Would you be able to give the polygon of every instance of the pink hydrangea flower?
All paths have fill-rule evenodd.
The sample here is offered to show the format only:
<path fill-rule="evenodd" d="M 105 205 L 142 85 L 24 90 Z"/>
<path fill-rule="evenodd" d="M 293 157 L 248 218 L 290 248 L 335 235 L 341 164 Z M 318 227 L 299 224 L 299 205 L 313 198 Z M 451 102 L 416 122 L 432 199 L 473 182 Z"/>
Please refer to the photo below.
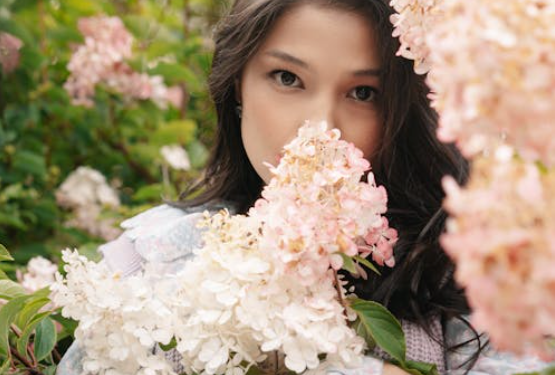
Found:
<path fill-rule="evenodd" d="M 397 55 L 414 61 L 414 68 L 416 73 L 421 74 L 427 73 L 430 69 L 430 64 L 429 60 L 430 48 L 426 41 L 426 36 L 430 29 L 434 24 L 434 18 L 440 14 L 438 7 L 440 0 L 391 0 L 390 4 L 397 12 L 390 17 L 391 22 L 395 28 L 392 35 L 399 38 L 401 45 L 397 53 Z"/>
<path fill-rule="evenodd" d="M 19 51 L 23 45 L 22 41 L 18 38 L 8 33 L 4 32 L 0 32 L 0 63 L 2 70 L 4 74 L 8 74 L 15 70 L 19 64 L 20 60 L 20 55 Z"/>
<path fill-rule="evenodd" d="M 456 280 L 464 286 L 473 311 L 472 321 L 477 328 L 488 332 L 492 341 L 498 348 L 518 353 L 532 351 L 546 358 L 555 358 L 555 348 L 548 346 L 545 338 L 555 336 L 555 243 L 555 173 L 542 171 L 536 165 L 513 159 L 504 149 L 497 151 L 497 159 L 476 158 L 469 184 L 461 189 L 451 177 L 445 177 L 444 184 L 447 195 L 445 207 L 452 216 L 448 221 L 447 232 L 441 239 L 441 243 L 457 265 Z"/>
<path fill-rule="evenodd" d="M 280 258 L 288 272 L 297 273 L 301 282 L 310 284 L 316 282 L 330 267 L 337 270 L 343 266 L 340 253 L 348 256 L 369 256 L 380 265 L 394 266 L 393 247 L 397 239 L 397 232 L 388 226 L 388 221 L 382 215 L 387 211 L 387 196 L 385 188 L 376 186 L 369 162 L 363 156 L 362 152 L 353 145 L 340 139 L 340 132 L 336 129 L 326 131 L 326 123 L 308 123 L 299 130 L 299 136 L 285 148 L 284 153 L 277 167 L 270 167 L 274 177 L 262 192 L 262 197 L 248 214 L 264 223 L 260 247 L 271 249 Z M 367 183 L 360 180 L 367 173 Z"/>
<path fill-rule="evenodd" d="M 126 62 L 132 55 L 133 36 L 129 33 L 120 19 L 116 17 L 102 17 L 81 18 L 77 26 L 85 38 L 85 43 L 77 48 L 68 65 L 68 69 L 71 73 L 64 86 L 71 98 L 74 105 L 92 106 L 96 86 L 102 84 L 109 89 L 121 94 L 128 100 L 151 100 L 161 108 L 165 109 L 169 103 L 177 107 L 181 104 L 183 97 L 182 89 L 178 86 L 166 87 L 161 76 L 152 76 L 134 71 Z"/>
<path fill-rule="evenodd" d="M 415 61 L 416 73 L 428 73 L 427 81 L 432 91 L 433 105 L 441 115 L 438 136 L 443 141 L 456 143 L 465 155 L 471 157 L 489 149 L 493 149 L 502 141 L 513 145 L 521 156 L 530 161 L 541 161 L 547 165 L 555 164 L 555 138 L 551 135 L 555 124 L 555 68 L 555 5 L 554 1 L 534 0 L 494 0 L 485 2 L 478 0 L 420 0 L 416 1 L 394 0 L 390 4 L 399 12 L 390 18 L 395 27 L 394 36 L 398 36 L 401 44 L 398 54 Z"/>

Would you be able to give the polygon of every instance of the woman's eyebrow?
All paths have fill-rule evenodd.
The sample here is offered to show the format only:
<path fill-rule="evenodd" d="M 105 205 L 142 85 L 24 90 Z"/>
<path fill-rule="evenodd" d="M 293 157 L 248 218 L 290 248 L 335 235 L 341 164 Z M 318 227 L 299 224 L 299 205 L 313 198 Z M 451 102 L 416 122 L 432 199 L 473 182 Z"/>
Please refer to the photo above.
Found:
<path fill-rule="evenodd" d="M 357 77 L 376 76 L 380 76 L 381 72 L 381 69 L 364 69 L 362 70 L 357 70 L 353 72 L 353 75 Z"/>
<path fill-rule="evenodd" d="M 264 54 L 275 57 L 284 61 L 292 63 L 301 67 L 305 69 L 309 69 L 309 65 L 305 62 L 304 61 L 285 52 L 277 50 L 271 50 L 269 51 Z"/>
<path fill-rule="evenodd" d="M 305 69 L 309 69 L 310 68 L 309 64 L 298 58 L 285 52 L 277 50 L 270 50 L 265 53 L 265 55 L 271 56 L 282 60 L 299 66 Z M 380 76 L 381 72 L 381 69 L 376 69 L 373 68 L 369 69 L 356 70 L 352 73 L 354 77 Z"/>

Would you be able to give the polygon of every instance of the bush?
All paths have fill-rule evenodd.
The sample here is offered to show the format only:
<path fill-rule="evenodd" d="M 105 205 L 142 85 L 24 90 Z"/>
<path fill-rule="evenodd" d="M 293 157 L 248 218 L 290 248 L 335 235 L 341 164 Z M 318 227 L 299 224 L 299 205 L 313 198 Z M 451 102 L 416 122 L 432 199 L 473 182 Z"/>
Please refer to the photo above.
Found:
<path fill-rule="evenodd" d="M 116 190 L 121 204 L 108 207 L 99 203 L 100 213 L 94 220 L 106 220 L 115 227 L 120 220 L 161 201 L 161 196 L 172 199 L 198 176 L 205 162 L 215 122 L 215 115 L 206 91 L 206 80 L 211 60 L 212 48 L 209 33 L 224 3 L 220 0 L 178 1 L 149 0 L 143 1 L 77 0 L 7 0 L 0 5 L 0 48 L 5 52 L 0 62 L 0 241 L 10 248 L 17 263 L 21 265 L 37 254 L 56 259 L 62 247 L 77 247 L 86 252 L 107 239 L 101 232 L 87 229 L 86 225 L 77 225 L 75 206 L 62 208 L 56 198 L 56 191 L 67 176 L 81 166 L 87 166 L 106 176 L 108 186 Z M 129 81 L 112 83 L 100 82 L 95 86 L 90 106 L 76 105 L 66 82 L 74 77 L 90 79 L 95 71 L 89 67 L 72 75 L 67 66 L 84 42 L 82 20 L 107 16 L 120 18 L 134 40 L 131 53 L 113 69 L 123 71 L 124 78 L 139 78 L 150 85 L 153 76 L 158 76 L 158 86 L 182 91 L 182 98 L 173 98 L 174 104 L 163 103 L 151 93 L 135 95 L 122 87 Z M 178 171 L 160 153 L 162 146 L 183 147 L 188 153 L 191 169 Z"/>

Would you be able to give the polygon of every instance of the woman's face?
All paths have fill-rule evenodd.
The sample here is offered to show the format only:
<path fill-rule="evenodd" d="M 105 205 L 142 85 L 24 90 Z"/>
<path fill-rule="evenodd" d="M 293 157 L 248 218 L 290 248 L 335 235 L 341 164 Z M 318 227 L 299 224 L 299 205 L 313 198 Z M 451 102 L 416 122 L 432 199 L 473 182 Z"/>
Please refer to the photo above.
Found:
<path fill-rule="evenodd" d="M 298 129 L 306 120 L 327 121 L 330 126 L 340 130 L 344 139 L 353 143 L 364 152 L 366 158 L 371 159 L 381 139 L 382 125 L 377 100 L 380 85 L 379 78 L 380 61 L 373 29 L 365 18 L 354 13 L 315 5 L 306 4 L 294 8 L 279 19 L 261 47 L 245 66 L 239 84 L 239 100 L 242 104 L 242 139 L 250 161 L 261 178 L 268 184 L 271 177 L 269 170 L 263 163 L 276 164 L 283 146 L 295 137 Z"/>

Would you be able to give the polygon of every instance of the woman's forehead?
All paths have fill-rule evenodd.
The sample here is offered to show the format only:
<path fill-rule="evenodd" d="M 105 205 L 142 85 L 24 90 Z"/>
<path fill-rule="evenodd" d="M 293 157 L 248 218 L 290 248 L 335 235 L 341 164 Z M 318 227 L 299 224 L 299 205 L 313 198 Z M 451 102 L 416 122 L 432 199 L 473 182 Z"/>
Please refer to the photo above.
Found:
<path fill-rule="evenodd" d="M 375 33 L 369 19 L 359 14 L 345 10 L 308 3 L 294 7 L 282 15 L 276 22 L 259 49 L 257 55 L 262 56 L 271 53 L 285 53 L 309 64 L 323 63 L 329 60 L 342 60 L 347 68 L 354 70 L 378 69 L 380 65 Z"/>

